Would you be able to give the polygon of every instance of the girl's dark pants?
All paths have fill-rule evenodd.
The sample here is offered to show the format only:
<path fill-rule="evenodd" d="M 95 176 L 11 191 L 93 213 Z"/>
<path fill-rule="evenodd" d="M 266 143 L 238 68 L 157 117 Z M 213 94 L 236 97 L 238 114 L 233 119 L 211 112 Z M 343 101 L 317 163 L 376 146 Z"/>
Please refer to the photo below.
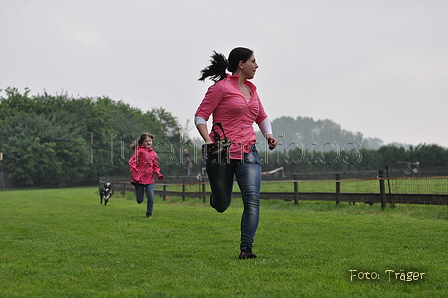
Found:
<path fill-rule="evenodd" d="M 154 199 L 154 184 L 145 184 L 147 185 L 141 184 L 136 184 L 138 183 L 134 184 L 136 192 L 136 199 L 138 204 L 140 204 L 144 201 L 145 197 L 145 193 L 146 193 L 147 201 L 147 208 L 146 215 L 147 217 L 152 216 L 153 211 Z"/>

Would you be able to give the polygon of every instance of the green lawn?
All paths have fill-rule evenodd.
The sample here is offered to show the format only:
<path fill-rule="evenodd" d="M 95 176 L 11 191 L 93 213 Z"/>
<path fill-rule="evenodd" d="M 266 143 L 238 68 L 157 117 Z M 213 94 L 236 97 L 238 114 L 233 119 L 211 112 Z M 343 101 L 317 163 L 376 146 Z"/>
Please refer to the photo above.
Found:
<path fill-rule="evenodd" d="M 444 206 L 401 205 L 381 211 L 378 207 L 365 204 L 335 206 L 335 202 L 300 202 L 298 206 L 285 201 L 263 201 L 260 224 L 254 248 L 258 258 L 250 260 L 238 260 L 239 228 L 241 213 L 241 200 L 237 198 L 225 213 L 219 214 L 199 199 L 188 199 L 184 202 L 179 198 L 171 198 L 165 201 L 157 196 L 153 219 L 145 218 L 145 206 L 136 204 L 130 193 L 125 198 L 113 197 L 107 206 L 100 205 L 96 188 L 73 188 L 66 189 L 11 191 L 0 191 L 0 297 L 379 297 L 446 297 L 448 290 L 448 208 Z"/>

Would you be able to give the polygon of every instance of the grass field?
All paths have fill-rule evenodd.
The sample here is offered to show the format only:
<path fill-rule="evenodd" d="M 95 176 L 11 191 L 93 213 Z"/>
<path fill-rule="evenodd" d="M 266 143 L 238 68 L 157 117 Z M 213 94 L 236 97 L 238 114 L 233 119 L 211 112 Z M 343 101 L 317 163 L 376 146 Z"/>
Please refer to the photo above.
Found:
<path fill-rule="evenodd" d="M 258 259 L 238 260 L 239 227 L 242 208 L 240 199 L 235 199 L 231 207 L 221 215 L 198 199 L 188 199 L 184 202 L 178 197 L 164 201 L 156 197 L 154 216 L 151 220 L 145 217 L 145 206 L 136 204 L 130 193 L 126 198 L 113 197 L 107 206 L 100 205 L 96 187 L 44 190 L 0 191 L 0 297 L 379 297 L 448 297 L 448 208 L 444 206 L 401 205 L 381 211 L 378 207 L 365 204 L 335 206 L 334 202 L 302 202 L 297 206 L 288 201 L 262 201 L 261 219 L 254 247 Z"/>

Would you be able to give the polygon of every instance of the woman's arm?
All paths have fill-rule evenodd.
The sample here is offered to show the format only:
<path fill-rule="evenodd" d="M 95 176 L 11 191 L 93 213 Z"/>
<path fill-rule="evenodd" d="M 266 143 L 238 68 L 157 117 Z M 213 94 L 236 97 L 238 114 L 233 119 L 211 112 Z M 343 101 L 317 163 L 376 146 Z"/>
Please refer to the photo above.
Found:
<path fill-rule="evenodd" d="M 272 127 L 271 123 L 268 118 L 265 118 L 259 125 L 259 127 L 262 133 L 265 137 L 268 142 L 269 149 L 272 150 L 277 146 L 278 142 L 273 136 L 272 133 Z"/>
<path fill-rule="evenodd" d="M 213 142 L 210 137 L 208 131 L 207 124 L 199 123 L 201 124 L 197 124 L 197 126 L 196 126 L 201 136 L 207 145 L 208 144 L 212 144 Z"/>

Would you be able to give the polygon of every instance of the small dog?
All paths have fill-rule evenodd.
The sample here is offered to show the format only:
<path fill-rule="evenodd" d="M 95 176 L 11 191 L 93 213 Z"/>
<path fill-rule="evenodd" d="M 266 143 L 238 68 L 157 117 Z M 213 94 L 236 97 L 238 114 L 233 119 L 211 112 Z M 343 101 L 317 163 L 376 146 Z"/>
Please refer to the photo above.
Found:
<path fill-rule="evenodd" d="M 104 198 L 104 205 L 106 206 L 109 200 L 112 195 L 112 186 L 110 183 L 106 183 L 101 187 L 99 191 L 100 193 L 100 204 L 102 204 Z"/>

